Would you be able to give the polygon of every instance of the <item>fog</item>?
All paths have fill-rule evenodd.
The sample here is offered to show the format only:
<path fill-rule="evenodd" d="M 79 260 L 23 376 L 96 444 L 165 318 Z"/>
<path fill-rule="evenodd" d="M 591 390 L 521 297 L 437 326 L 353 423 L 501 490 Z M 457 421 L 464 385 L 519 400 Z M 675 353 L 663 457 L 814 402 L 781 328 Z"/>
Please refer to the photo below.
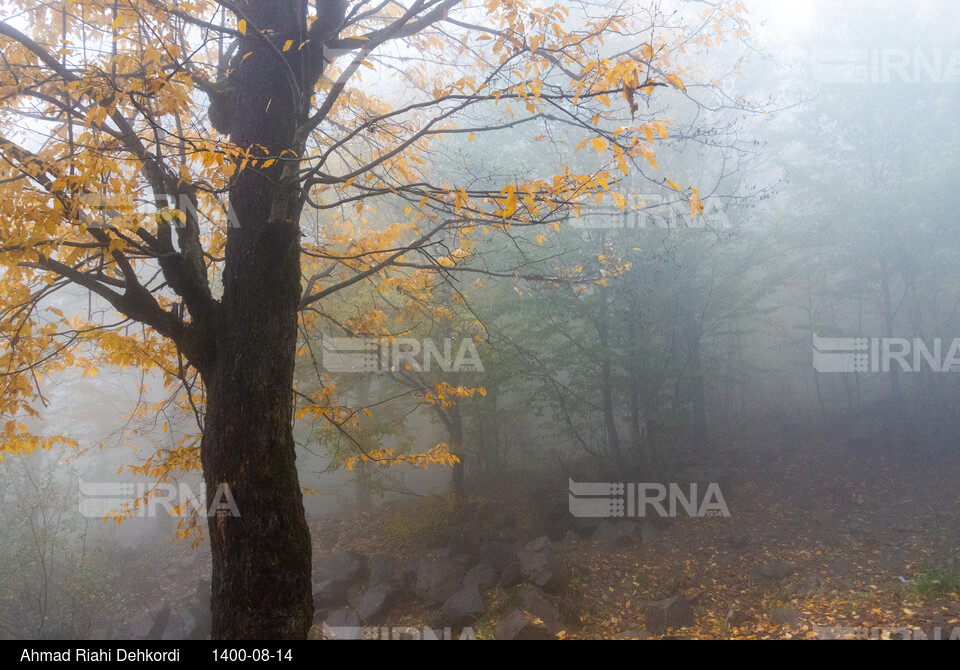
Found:
<path fill-rule="evenodd" d="M 626 175 L 589 143 L 590 122 L 512 124 L 524 112 L 487 101 L 457 117 L 461 128 L 499 125 L 494 133 L 447 133 L 433 140 L 418 171 L 425 182 L 484 194 L 533 179 L 551 184 L 560 162 L 577 174 L 609 175 L 611 192 L 551 214 L 559 225 L 480 226 L 470 234 L 469 259 L 459 265 L 463 238 L 447 230 L 431 239 L 432 275 L 417 254 L 381 283 L 358 281 L 311 307 L 314 315 L 301 320 L 294 385 L 296 461 L 313 551 L 313 639 L 347 637 L 566 639 L 960 637 L 960 188 L 960 7 L 954 2 L 747 0 L 750 34 L 715 46 L 693 43 L 674 55 L 688 84 L 641 101 L 633 114 L 619 91 L 613 104 L 621 117 L 595 118 L 596 129 L 669 118 L 669 125 L 649 127 L 656 157 L 637 156 Z M 198 379 L 168 371 L 87 351 L 92 371 L 76 364 L 34 381 L 43 394 L 38 416 L 6 415 L 38 435 L 71 437 L 28 453 L 4 453 L 0 469 L 0 637 L 11 639 L 207 639 L 211 634 L 211 535 L 218 512 L 246 514 L 243 499 L 219 495 L 209 511 L 197 453 L 204 418 Z M 305 244 L 359 237 L 361 228 L 386 233 L 416 200 L 395 198 L 385 187 L 360 209 L 323 209 L 340 195 L 322 191 L 300 221 Z M 42 302 L 80 319 L 118 321 L 109 302 L 73 285 Z M 696 16 L 702 3 L 633 1 L 640 27 L 655 5 L 666 28 Z M 399 106 L 414 98 L 396 78 L 378 71 L 380 96 Z M 611 3 L 577 3 L 571 23 L 609 14 Z M 635 48 L 636 34 L 625 32 L 604 44 L 615 52 Z M 424 63 L 424 78 L 442 80 L 442 63 Z M 398 56 L 416 62 L 416 46 L 406 46 Z"/>

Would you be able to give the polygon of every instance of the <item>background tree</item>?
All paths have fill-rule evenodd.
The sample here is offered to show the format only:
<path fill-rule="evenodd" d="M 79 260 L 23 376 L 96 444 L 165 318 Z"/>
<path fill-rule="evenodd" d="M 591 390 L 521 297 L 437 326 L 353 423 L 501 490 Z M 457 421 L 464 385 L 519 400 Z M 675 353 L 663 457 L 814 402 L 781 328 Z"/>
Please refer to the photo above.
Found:
<path fill-rule="evenodd" d="M 958 155 L 953 143 L 925 140 L 952 134 L 952 120 L 939 112 L 957 102 L 955 53 L 931 46 L 951 40 L 948 27 L 931 28 L 936 6 L 928 3 L 896 8 L 893 14 L 880 17 L 870 14 L 867 3 L 853 3 L 831 14 L 831 29 L 811 38 L 810 47 L 821 62 L 812 69 L 819 87 L 817 98 L 792 113 L 793 122 L 772 139 L 779 148 L 778 162 L 793 186 L 790 198 L 779 203 L 778 216 L 787 224 L 771 228 L 769 235 L 789 281 L 779 302 L 785 328 L 784 339 L 805 358 L 810 358 L 810 331 L 818 335 L 923 339 L 928 346 L 956 330 L 960 295 L 951 258 L 960 241 L 952 215 L 957 200 L 948 186 L 957 167 Z M 888 375 L 866 371 L 827 375 L 812 372 L 811 387 L 817 401 L 807 414 L 827 425 L 845 426 L 854 443 L 881 445 L 876 454 L 908 456 L 932 447 L 940 450 L 956 438 L 956 425 L 949 419 L 957 391 L 956 380 L 925 365 L 910 374 L 894 363 Z M 835 52 L 840 34 L 844 45 L 872 55 L 876 63 L 856 69 Z M 828 146 L 832 156 L 825 165 L 821 159 Z"/>

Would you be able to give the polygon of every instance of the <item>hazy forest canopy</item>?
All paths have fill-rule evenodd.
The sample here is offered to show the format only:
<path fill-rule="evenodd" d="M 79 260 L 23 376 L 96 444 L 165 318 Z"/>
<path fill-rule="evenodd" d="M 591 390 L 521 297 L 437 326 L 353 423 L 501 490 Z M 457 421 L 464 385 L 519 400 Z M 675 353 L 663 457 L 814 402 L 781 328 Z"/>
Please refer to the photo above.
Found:
<path fill-rule="evenodd" d="M 952 1 L 708 0 L 0 0 L 0 496 L 0 637 L 5 639 L 192 640 L 450 636 L 470 639 L 960 637 L 960 158 L 960 5 Z"/>

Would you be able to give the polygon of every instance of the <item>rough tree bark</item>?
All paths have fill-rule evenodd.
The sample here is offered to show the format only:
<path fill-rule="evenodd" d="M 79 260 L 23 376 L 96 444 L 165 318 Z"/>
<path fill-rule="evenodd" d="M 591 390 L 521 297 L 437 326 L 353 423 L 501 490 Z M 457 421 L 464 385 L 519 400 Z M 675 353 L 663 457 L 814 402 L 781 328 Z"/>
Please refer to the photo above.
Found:
<path fill-rule="evenodd" d="M 230 189 L 230 203 L 235 218 L 227 239 L 221 301 L 209 358 L 201 370 L 208 395 L 201 453 L 209 506 L 221 485 L 228 485 L 240 516 L 212 516 L 209 530 L 213 557 L 212 604 L 213 638 L 305 638 L 312 621 L 311 547 L 298 478 L 292 426 L 293 410 L 292 391 L 301 283 L 299 238 L 300 198 L 296 160 L 284 160 L 302 155 L 304 142 L 297 132 L 318 74 L 309 64 L 310 49 L 281 50 L 287 39 L 299 45 L 307 39 L 306 4 L 299 0 L 247 0 L 238 4 L 248 25 L 239 52 L 248 55 L 239 66 L 231 139 L 260 158 L 280 158 L 267 168 L 253 163 L 238 173 Z"/>

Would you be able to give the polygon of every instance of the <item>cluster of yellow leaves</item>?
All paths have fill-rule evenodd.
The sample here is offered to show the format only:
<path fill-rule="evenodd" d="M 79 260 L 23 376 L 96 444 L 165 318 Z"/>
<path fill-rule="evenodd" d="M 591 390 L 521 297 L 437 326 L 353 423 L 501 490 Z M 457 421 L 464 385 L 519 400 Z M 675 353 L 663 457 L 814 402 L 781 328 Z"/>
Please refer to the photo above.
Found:
<path fill-rule="evenodd" d="M 462 386 L 455 386 L 442 382 L 435 385 L 433 392 L 423 394 L 421 397 L 424 402 L 443 408 L 449 408 L 455 405 L 459 399 L 466 398 L 472 398 L 477 394 L 486 397 L 486 389 L 482 387 L 471 388 Z"/>
<path fill-rule="evenodd" d="M 450 446 L 444 442 L 429 449 L 426 453 L 416 454 L 396 454 L 393 449 L 380 449 L 370 453 L 348 458 L 345 463 L 346 470 L 353 470 L 359 463 L 374 463 L 382 467 L 404 464 L 414 465 L 425 469 L 433 465 L 451 466 L 460 462 L 458 458 L 450 452 Z"/>
<path fill-rule="evenodd" d="M 28 454 L 40 448 L 48 451 L 56 445 L 61 445 L 73 448 L 77 447 L 77 442 L 69 437 L 61 435 L 55 435 L 44 437 L 34 436 L 26 424 L 12 419 L 5 423 L 2 439 L 4 448 L 0 453 L 0 462 L 2 462 L 4 453 L 11 454 Z"/>

